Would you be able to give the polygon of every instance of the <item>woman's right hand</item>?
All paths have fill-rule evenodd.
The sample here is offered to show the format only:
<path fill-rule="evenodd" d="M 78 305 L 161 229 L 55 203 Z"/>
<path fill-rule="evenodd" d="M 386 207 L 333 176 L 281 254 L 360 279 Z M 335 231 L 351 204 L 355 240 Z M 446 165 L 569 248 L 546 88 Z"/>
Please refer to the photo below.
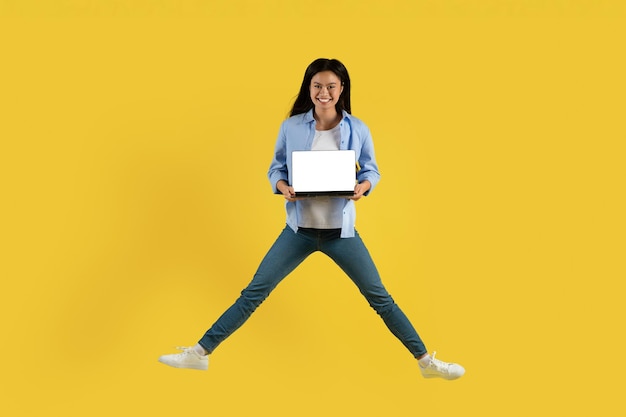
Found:
<path fill-rule="evenodd" d="M 297 200 L 295 192 L 293 188 L 294 187 L 289 186 L 287 182 L 283 180 L 279 180 L 276 186 L 276 187 L 279 192 L 283 195 L 285 199 L 291 202 L 293 202 Z"/>

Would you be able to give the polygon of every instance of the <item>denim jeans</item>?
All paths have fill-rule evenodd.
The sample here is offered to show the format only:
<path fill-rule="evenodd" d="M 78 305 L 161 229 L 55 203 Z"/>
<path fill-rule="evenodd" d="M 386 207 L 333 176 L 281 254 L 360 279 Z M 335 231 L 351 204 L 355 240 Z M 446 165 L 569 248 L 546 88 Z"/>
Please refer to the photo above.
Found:
<path fill-rule="evenodd" d="M 233 305 L 226 310 L 198 342 L 207 352 L 212 353 L 217 346 L 241 326 L 279 283 L 312 253 L 320 251 L 328 256 L 351 278 L 370 305 L 383 320 L 389 329 L 404 345 L 415 358 L 419 357 L 428 352 L 411 323 L 392 298 L 383 285 L 376 267 L 368 251 L 357 232 L 353 238 L 340 238 L 340 229 L 323 230 L 319 229 L 299 229 L 296 234 L 288 225 L 282 232 L 262 261 L 250 284 L 242 291 L 240 296 Z"/>

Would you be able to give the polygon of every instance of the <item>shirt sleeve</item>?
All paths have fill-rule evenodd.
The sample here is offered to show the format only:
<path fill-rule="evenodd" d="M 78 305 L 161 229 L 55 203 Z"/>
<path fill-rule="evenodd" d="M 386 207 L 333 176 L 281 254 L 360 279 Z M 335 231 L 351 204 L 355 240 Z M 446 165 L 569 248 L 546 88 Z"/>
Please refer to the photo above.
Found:
<path fill-rule="evenodd" d="M 274 153 L 267 175 L 274 194 L 280 194 L 276 187 L 277 181 L 284 180 L 289 183 L 288 168 L 286 138 L 286 123 L 283 122 L 279 130 L 278 137 L 276 141 Z"/>
<path fill-rule="evenodd" d="M 380 179 L 380 174 L 376 160 L 373 141 L 371 134 L 368 127 L 364 125 L 361 125 L 359 131 L 361 146 L 360 153 L 358 159 L 359 169 L 357 173 L 357 181 L 360 183 L 366 180 L 370 182 L 371 188 L 364 195 L 368 195 L 376 186 Z"/>

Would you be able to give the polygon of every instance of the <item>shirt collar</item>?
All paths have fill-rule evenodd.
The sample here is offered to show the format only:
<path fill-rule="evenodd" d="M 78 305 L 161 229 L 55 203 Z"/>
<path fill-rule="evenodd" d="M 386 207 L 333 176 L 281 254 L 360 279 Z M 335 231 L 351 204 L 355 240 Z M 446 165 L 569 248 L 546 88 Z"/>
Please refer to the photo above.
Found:
<path fill-rule="evenodd" d="M 305 113 L 303 115 L 303 120 L 302 118 L 303 123 L 307 123 L 314 122 L 315 120 L 313 114 L 314 109 L 312 109 Z M 342 118 L 344 119 L 348 119 L 352 116 L 344 110 L 342 110 Z"/>

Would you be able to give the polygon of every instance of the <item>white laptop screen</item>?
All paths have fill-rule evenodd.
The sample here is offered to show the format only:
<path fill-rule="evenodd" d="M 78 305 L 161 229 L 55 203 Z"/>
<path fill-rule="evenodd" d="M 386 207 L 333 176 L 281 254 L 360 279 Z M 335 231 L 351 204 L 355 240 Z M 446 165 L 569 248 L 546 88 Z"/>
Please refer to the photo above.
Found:
<path fill-rule="evenodd" d="M 333 151 L 293 151 L 292 156 L 292 171 L 291 175 L 292 185 L 297 196 L 334 195 L 341 196 L 353 194 L 356 181 L 356 162 L 354 150 L 335 150 Z"/>

